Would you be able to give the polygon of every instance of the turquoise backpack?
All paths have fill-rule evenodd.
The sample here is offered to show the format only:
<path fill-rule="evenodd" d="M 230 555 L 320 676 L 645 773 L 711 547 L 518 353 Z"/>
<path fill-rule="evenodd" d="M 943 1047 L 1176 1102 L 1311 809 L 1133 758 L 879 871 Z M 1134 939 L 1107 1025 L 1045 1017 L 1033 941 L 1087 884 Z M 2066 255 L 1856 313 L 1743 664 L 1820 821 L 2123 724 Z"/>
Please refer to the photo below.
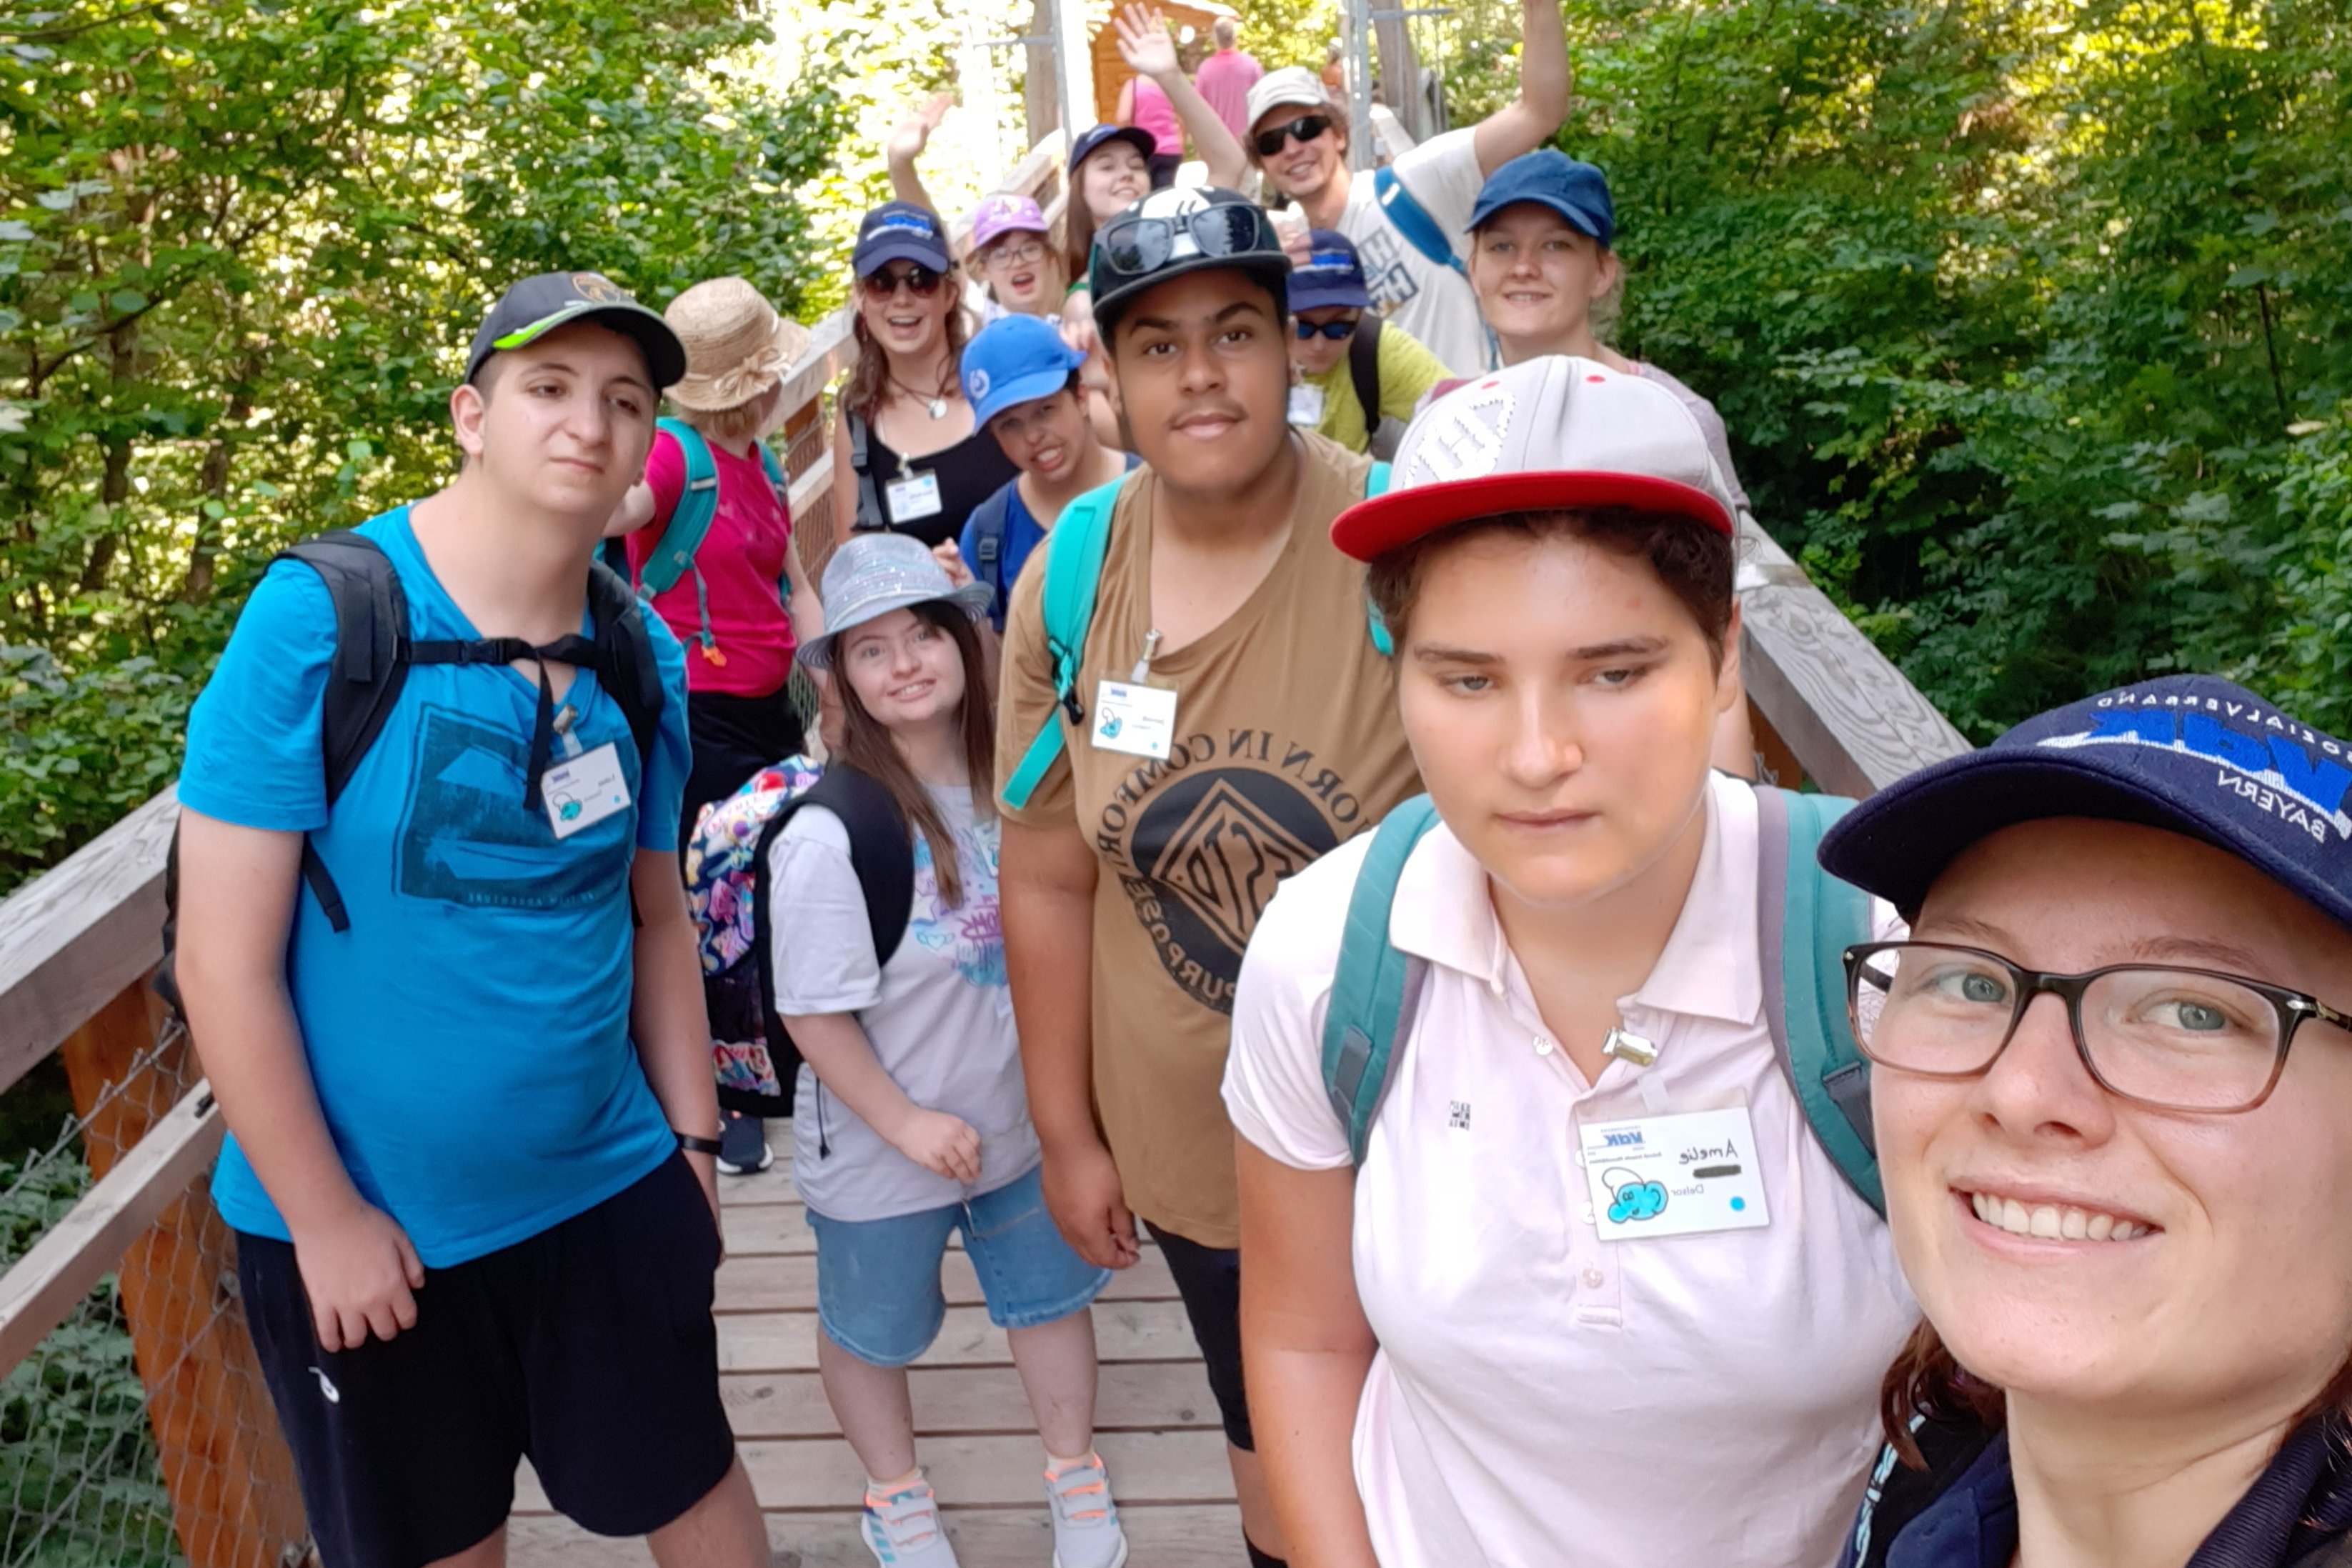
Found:
<path fill-rule="evenodd" d="M 1110 535 L 1114 505 L 1124 477 L 1086 493 L 1067 504 L 1047 536 L 1041 609 L 1048 653 L 1053 663 L 1056 701 L 1073 727 L 1085 725 L 1085 709 L 1076 689 Z M 1050 718 L 1030 744 L 1001 793 L 1005 803 L 1016 810 L 1024 807 L 1066 746 L 1064 726 Z M 1367 601 L 1367 621 L 1372 643 L 1384 656 L 1393 652 L 1387 632 Z M 1376 462 L 1368 476 L 1367 497 L 1381 495 L 1389 484 L 1390 465 Z"/>
<path fill-rule="evenodd" d="M 1870 1117 L 1868 1065 L 1854 1044 L 1846 1010 L 1843 951 L 1873 936 L 1868 895 L 1822 872 L 1814 852 L 1822 834 L 1854 802 L 1759 785 L 1756 789 L 1761 843 L 1759 910 L 1767 1019 L 1781 1068 L 1793 1087 L 1814 1134 L 1854 1190 L 1883 1216 L 1885 1208 Z M 1360 1166 L 1391 1073 L 1402 1028 L 1414 1012 L 1425 965 L 1398 951 L 1389 941 L 1391 910 L 1401 874 L 1414 846 L 1438 820 L 1433 803 L 1423 795 L 1399 805 L 1378 827 L 1349 900 L 1322 1040 L 1322 1080 Z"/>
<path fill-rule="evenodd" d="M 707 653 L 717 646 L 709 614 L 707 588 L 695 560 L 715 517 L 718 499 L 718 476 L 710 449 L 699 432 L 680 419 L 660 418 L 657 427 L 678 443 L 686 463 L 686 486 L 670 518 L 637 578 L 640 595 L 647 600 L 671 588 L 690 570 L 694 576 L 700 625 L 698 639 Z M 782 502 L 787 492 L 788 480 L 764 442 L 756 445 L 770 483 Z"/>

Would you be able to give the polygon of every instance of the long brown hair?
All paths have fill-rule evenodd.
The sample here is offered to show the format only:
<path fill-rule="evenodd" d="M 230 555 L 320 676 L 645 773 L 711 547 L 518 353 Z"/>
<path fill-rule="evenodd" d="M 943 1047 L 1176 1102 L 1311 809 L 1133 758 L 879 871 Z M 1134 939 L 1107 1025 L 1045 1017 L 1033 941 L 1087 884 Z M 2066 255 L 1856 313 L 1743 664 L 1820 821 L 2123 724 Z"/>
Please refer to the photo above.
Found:
<path fill-rule="evenodd" d="M 866 329 L 858 299 L 853 299 L 852 330 L 858 354 L 838 405 L 872 423 L 890 382 L 887 353 Z M 953 265 L 941 277 L 940 289 L 947 295 L 949 307 L 945 322 L 948 359 L 945 382 L 936 394 L 947 399 L 961 396 L 960 378 L 961 355 L 970 337 L 969 322 L 961 298 L 961 274 Z M 854 291 L 862 298 L 865 284 L 862 278 L 854 283 Z"/>
<path fill-rule="evenodd" d="M 843 705 L 845 724 L 840 760 L 876 779 L 887 789 L 912 827 L 929 841 L 942 904 L 952 908 L 963 903 L 957 841 L 929 792 L 908 767 L 890 731 L 864 707 L 852 683 L 843 677 L 835 682 Z M 930 601 L 910 607 L 917 617 L 944 630 L 955 643 L 962 662 L 965 687 L 961 710 L 961 728 L 970 786 L 975 804 L 993 813 L 993 712 L 978 635 L 971 619 L 953 603 Z"/>

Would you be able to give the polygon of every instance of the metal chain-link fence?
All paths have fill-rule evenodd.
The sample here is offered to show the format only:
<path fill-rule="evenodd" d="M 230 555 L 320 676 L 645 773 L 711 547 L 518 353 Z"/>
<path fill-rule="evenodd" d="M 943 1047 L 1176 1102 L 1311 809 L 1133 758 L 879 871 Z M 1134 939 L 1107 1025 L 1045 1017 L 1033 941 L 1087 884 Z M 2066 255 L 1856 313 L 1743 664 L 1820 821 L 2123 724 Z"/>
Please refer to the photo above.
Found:
<path fill-rule="evenodd" d="M 0 1378 L 0 1568 L 291 1568 L 311 1554 L 293 1472 L 251 1351 L 236 1291 L 233 1239 L 208 1197 L 209 1159 L 174 1192 L 147 1194 L 161 1210 L 58 1324 Z M 133 988 L 68 1041 L 59 1053 L 75 1110 L 48 1143 L 30 1151 L 0 1151 L 0 1270 L 15 1268 L 193 1089 L 200 1074 L 180 1029 L 159 1024 L 142 988 Z"/>

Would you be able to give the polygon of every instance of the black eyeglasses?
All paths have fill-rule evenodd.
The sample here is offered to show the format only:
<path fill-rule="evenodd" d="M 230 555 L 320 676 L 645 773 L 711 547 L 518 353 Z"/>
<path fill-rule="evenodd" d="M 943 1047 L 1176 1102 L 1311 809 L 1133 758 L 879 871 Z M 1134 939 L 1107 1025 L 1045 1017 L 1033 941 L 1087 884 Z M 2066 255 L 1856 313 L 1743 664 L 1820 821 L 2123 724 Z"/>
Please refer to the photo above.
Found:
<path fill-rule="evenodd" d="M 1317 324 L 1302 319 L 1295 319 L 1294 326 L 1297 337 L 1300 341 L 1308 341 L 1319 335 L 1333 341 L 1349 338 L 1355 331 L 1360 323 L 1360 317 L 1350 317 Z"/>
<path fill-rule="evenodd" d="M 1294 140 L 1302 144 L 1318 140 L 1330 129 L 1332 122 L 1329 117 L 1320 114 L 1307 114 L 1255 134 L 1253 139 L 1255 149 L 1261 157 L 1272 157 L 1281 152 L 1286 140 Z"/>
<path fill-rule="evenodd" d="M 936 293 L 943 281 L 943 275 L 930 268 L 912 264 L 904 272 L 885 268 L 863 279 L 866 291 L 882 298 L 893 297 L 902 287 L 918 297 L 929 297 Z"/>
<path fill-rule="evenodd" d="M 1116 221 L 1103 230 L 1097 243 L 1104 264 L 1111 270 L 1133 277 L 1158 271 L 1172 258 L 1178 239 L 1189 236 L 1202 256 L 1227 257 L 1255 253 L 1279 254 L 1280 246 L 1261 208 L 1248 203 L 1230 202 L 1204 207 L 1181 217 L 1132 217 Z"/>
<path fill-rule="evenodd" d="M 2031 970 L 1987 950 L 1942 944 L 1903 942 L 1862 945 L 1845 950 L 1850 1008 L 1857 1042 L 1870 1061 L 1897 1071 L 1950 1081 L 1988 1072 L 2007 1046 L 2033 1000 L 2045 990 L 2063 999 L 2076 1051 L 2095 1082 L 2119 1098 L 2162 1109 L 2215 1113 L 2248 1112 L 2263 1103 L 2276 1084 L 2295 1031 L 2310 1019 L 2352 1030 L 2352 1019 L 2307 994 L 2218 971 L 2163 965 L 2111 966 L 2074 976 Z"/>

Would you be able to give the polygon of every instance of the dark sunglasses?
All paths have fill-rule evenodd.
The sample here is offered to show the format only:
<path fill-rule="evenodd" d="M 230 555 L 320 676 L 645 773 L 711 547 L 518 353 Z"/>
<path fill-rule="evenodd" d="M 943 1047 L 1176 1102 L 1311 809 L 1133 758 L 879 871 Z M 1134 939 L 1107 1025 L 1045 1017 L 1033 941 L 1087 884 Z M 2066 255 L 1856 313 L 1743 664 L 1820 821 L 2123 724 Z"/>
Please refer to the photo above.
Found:
<path fill-rule="evenodd" d="M 1330 129 L 1332 121 L 1327 115 L 1309 114 L 1255 134 L 1253 140 L 1255 151 L 1262 157 L 1270 157 L 1281 152 L 1286 140 L 1294 140 L 1302 144 L 1318 140 Z"/>
<path fill-rule="evenodd" d="M 1299 340 L 1307 341 L 1318 335 L 1336 341 L 1348 338 L 1355 331 L 1360 323 L 1360 318 L 1350 318 L 1318 324 L 1297 319 L 1294 323 L 1296 334 Z"/>
<path fill-rule="evenodd" d="M 1227 257 L 1255 253 L 1279 252 L 1280 247 L 1262 210 L 1252 204 L 1234 202 L 1202 208 L 1181 218 L 1135 217 L 1116 221 L 1103 231 L 1097 243 L 1104 265 L 1112 271 L 1134 277 L 1158 271 L 1172 258 L 1178 238 L 1188 235 L 1203 256 Z"/>
<path fill-rule="evenodd" d="M 906 271 L 880 270 L 863 280 L 866 290 L 883 298 L 895 295 L 902 287 L 917 297 L 929 297 L 937 292 L 942 282 L 942 274 L 919 265 L 910 265 Z"/>

